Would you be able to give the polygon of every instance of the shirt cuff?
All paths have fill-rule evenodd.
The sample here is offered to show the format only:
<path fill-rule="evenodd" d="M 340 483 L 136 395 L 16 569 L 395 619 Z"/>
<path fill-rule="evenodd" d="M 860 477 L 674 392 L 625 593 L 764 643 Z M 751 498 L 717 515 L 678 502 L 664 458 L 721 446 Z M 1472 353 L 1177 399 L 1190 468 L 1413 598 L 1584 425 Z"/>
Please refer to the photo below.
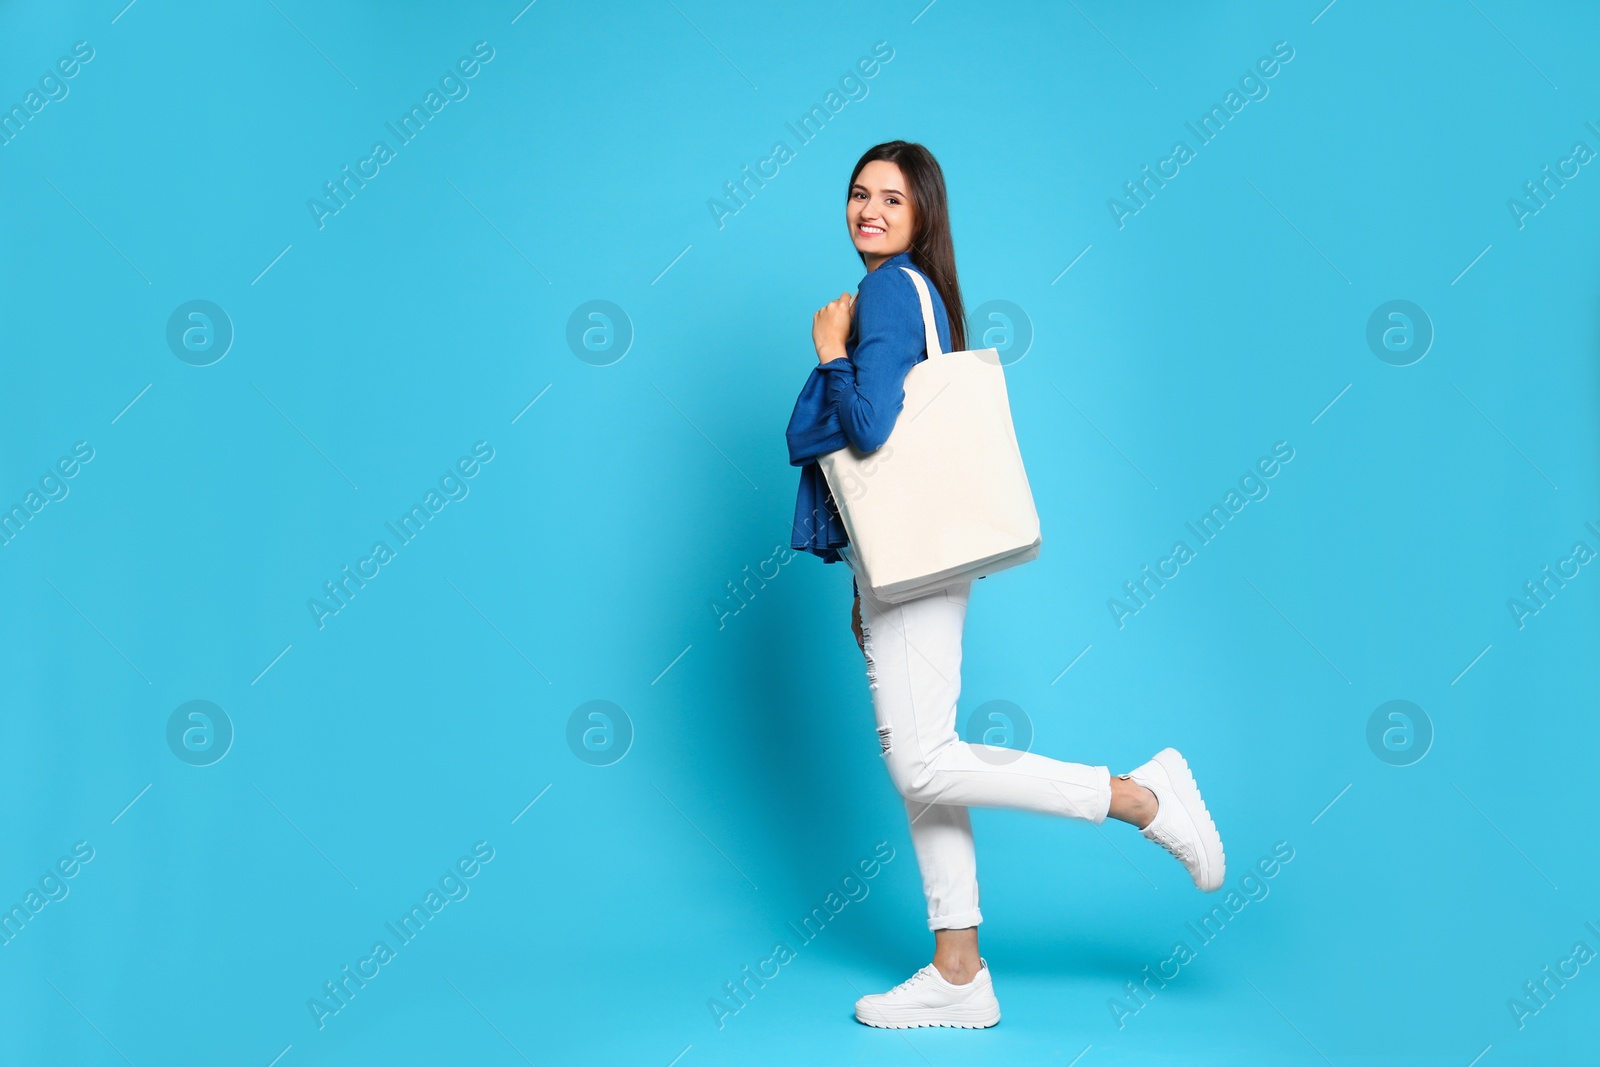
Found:
<path fill-rule="evenodd" d="M 819 371 L 827 372 L 823 380 L 827 408 L 837 411 L 840 398 L 856 390 L 856 377 L 854 364 L 847 357 L 818 364 Z"/>

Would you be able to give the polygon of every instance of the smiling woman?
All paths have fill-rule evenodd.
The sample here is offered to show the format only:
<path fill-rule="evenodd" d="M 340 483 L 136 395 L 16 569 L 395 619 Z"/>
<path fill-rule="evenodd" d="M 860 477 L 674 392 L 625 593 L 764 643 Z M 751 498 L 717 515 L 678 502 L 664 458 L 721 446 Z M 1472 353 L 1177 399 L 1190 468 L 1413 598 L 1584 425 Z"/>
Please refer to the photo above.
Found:
<path fill-rule="evenodd" d="M 1185 758 L 1170 746 L 1128 773 L 1113 775 L 1106 765 L 1066 762 L 1026 750 L 967 742 L 955 730 L 967 609 L 974 581 L 964 579 L 900 601 L 887 601 L 868 580 L 817 460 L 847 448 L 868 455 L 885 448 L 906 403 L 906 377 L 919 362 L 932 357 L 947 361 L 967 348 L 943 171 L 927 147 L 896 140 L 870 148 L 857 162 L 847 185 L 845 220 L 853 247 L 868 271 L 854 296 L 845 291 L 814 313 L 811 335 L 817 358 L 786 429 L 791 465 L 802 465 L 792 546 L 849 566 L 857 580 L 851 626 L 863 655 L 882 762 L 894 787 L 903 799 L 935 943 L 933 961 L 887 992 L 862 996 L 855 1005 L 856 1020 L 873 1027 L 991 1027 L 1001 1018 L 987 962 L 979 953 L 978 927 L 982 920 L 969 807 L 1011 808 L 1101 823 L 1111 819 L 1129 823 L 1180 861 L 1198 889 L 1218 890 L 1226 873 L 1222 842 Z M 888 542 L 895 551 L 914 550 L 919 530 Z M 956 507 L 940 484 L 935 493 L 940 508 Z"/>

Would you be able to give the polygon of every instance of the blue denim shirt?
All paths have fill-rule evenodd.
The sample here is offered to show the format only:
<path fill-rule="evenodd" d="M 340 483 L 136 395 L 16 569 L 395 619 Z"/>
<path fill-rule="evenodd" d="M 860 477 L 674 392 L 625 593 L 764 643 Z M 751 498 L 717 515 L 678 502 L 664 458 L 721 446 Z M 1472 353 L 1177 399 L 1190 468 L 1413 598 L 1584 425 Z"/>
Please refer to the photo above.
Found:
<path fill-rule="evenodd" d="M 816 457 L 851 444 L 866 454 L 878 450 L 889 437 L 904 403 L 904 380 L 911 367 L 927 357 L 921 309 L 916 289 L 901 267 L 916 269 L 927 281 L 942 349 L 950 350 L 949 320 L 939 290 L 912 261 L 908 250 L 889 258 L 862 279 L 856 297 L 851 331 L 846 343 L 846 357 L 815 365 L 798 396 L 786 433 L 791 465 L 801 466 L 791 547 L 817 555 L 826 563 L 840 562 L 837 546 L 848 543 L 848 537 Z"/>

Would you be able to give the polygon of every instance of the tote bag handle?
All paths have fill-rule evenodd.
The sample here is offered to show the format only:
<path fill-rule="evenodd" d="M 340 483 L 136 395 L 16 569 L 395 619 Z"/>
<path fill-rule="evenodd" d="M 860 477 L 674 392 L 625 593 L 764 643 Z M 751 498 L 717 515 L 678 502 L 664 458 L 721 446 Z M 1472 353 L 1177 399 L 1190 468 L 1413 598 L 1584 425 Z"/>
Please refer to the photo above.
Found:
<path fill-rule="evenodd" d="M 930 359 L 943 354 L 939 341 L 931 298 L 926 282 L 918 271 L 905 267 L 900 267 L 911 279 L 918 293 L 925 334 L 927 355 Z"/>

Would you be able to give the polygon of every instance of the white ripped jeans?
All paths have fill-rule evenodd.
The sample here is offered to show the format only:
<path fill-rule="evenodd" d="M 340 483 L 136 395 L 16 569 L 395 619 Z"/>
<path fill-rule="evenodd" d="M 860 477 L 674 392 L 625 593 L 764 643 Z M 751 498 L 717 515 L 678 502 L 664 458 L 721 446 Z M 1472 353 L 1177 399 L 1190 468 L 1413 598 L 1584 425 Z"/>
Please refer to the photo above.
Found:
<path fill-rule="evenodd" d="M 858 573 L 864 651 L 883 758 L 893 784 L 904 799 L 926 898 L 929 930 L 970 928 L 982 922 L 969 806 L 1013 808 L 1084 819 L 1100 825 L 1107 816 L 1111 799 L 1109 767 L 1059 761 L 1034 753 L 967 743 L 956 731 L 964 623 L 972 581 L 899 604 L 881 603 Z M 853 571 L 858 563 L 847 544 L 839 552 Z"/>

